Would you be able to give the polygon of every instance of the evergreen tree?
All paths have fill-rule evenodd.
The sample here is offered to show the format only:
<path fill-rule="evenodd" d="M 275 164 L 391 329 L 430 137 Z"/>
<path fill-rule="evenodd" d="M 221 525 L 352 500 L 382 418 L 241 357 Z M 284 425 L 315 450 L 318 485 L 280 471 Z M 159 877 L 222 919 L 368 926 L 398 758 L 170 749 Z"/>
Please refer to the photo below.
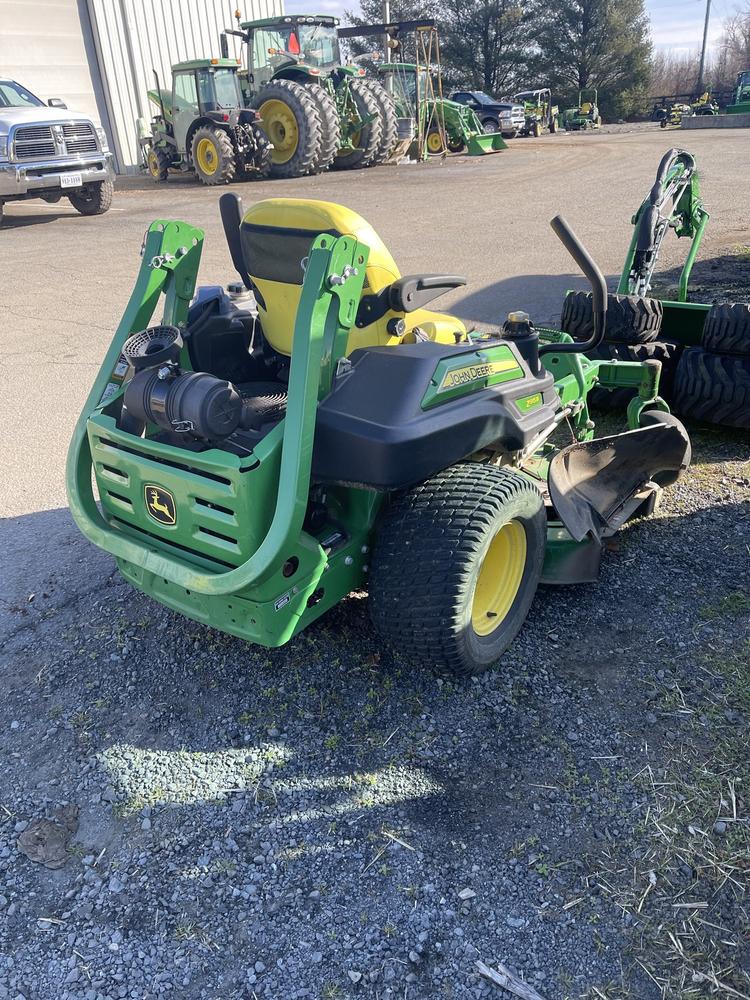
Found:
<path fill-rule="evenodd" d="M 649 22 L 643 0 L 561 0 L 553 8 L 549 7 L 538 36 L 537 68 L 540 74 L 546 73 L 550 84 L 565 103 L 574 103 L 580 88 L 595 87 L 599 88 L 599 103 L 605 118 L 635 113 L 648 96 L 651 56 Z"/>

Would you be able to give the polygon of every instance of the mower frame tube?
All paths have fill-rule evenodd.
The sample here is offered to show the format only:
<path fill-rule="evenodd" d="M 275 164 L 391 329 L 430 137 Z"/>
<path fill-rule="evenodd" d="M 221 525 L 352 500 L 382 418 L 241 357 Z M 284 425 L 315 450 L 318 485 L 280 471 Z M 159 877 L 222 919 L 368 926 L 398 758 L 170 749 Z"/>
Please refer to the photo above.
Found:
<path fill-rule="evenodd" d="M 289 402 L 284 423 L 279 489 L 274 514 L 266 536 L 251 557 L 235 569 L 220 573 L 208 573 L 139 541 L 126 537 L 107 523 L 97 508 L 91 481 L 91 455 L 87 438 L 87 418 L 100 410 L 110 374 L 120 355 L 122 345 L 129 334 L 146 326 L 163 291 L 166 297 L 163 323 L 184 327 L 189 302 L 194 292 L 203 233 L 183 223 L 153 223 L 146 236 L 142 266 L 131 299 L 75 429 L 68 457 L 67 488 L 72 515 L 85 537 L 114 556 L 186 589 L 207 596 L 229 595 L 264 581 L 277 567 L 282 554 L 301 533 L 307 505 L 318 395 L 329 390 L 339 345 L 354 322 L 363 286 L 368 249 L 351 237 L 318 236 L 311 248 L 295 324 L 289 383 Z M 192 248 L 188 247 L 183 234 L 187 229 Z M 321 548 L 320 559 L 326 561 Z"/>

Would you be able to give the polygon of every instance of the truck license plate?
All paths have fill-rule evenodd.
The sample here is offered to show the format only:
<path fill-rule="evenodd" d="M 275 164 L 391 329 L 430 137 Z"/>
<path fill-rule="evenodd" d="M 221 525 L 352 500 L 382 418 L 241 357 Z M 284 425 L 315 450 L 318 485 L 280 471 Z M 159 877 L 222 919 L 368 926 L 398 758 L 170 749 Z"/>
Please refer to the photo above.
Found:
<path fill-rule="evenodd" d="M 67 174 L 62 174 L 60 178 L 61 188 L 73 188 L 82 186 L 82 175 L 79 173 L 71 173 Z"/>

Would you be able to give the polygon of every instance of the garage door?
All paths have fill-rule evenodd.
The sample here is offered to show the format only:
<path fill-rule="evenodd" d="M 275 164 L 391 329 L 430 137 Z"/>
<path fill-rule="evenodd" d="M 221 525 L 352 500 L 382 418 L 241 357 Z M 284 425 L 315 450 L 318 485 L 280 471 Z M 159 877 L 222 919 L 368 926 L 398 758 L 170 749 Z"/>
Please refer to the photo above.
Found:
<path fill-rule="evenodd" d="M 45 101 L 52 97 L 59 97 L 72 109 L 89 114 L 107 127 L 106 115 L 100 81 L 94 77 L 97 72 L 86 8 L 76 0 L 0 0 L 0 74 L 17 80 Z"/>

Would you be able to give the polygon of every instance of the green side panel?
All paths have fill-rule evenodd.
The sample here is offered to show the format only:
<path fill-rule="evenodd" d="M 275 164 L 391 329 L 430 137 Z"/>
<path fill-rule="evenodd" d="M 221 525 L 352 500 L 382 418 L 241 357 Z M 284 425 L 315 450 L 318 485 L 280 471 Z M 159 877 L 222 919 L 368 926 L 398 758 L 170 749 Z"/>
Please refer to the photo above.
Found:
<path fill-rule="evenodd" d="M 441 360 L 437 366 L 429 387 L 421 402 L 422 409 L 428 409 L 434 406 L 494 385 L 522 378 L 524 373 L 514 353 L 508 345 L 501 345 L 497 347 L 467 353 Z"/>
<path fill-rule="evenodd" d="M 171 67 L 173 72 L 185 71 L 196 69 L 227 68 L 238 69 L 238 64 L 236 60 L 227 58 L 218 58 L 210 59 L 206 58 L 186 61 L 175 64 Z"/>

